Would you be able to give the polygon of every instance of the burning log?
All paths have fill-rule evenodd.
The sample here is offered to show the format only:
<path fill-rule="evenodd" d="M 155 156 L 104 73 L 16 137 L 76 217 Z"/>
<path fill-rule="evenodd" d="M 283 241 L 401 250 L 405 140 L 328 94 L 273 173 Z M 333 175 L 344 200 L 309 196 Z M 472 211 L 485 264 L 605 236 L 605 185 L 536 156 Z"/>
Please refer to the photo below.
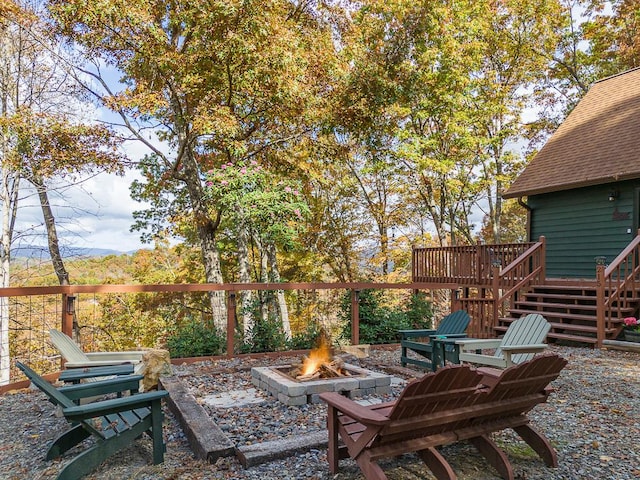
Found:
<path fill-rule="evenodd" d="M 320 378 L 332 378 L 351 375 L 344 367 L 344 362 L 341 358 L 337 358 L 332 361 L 319 364 L 314 371 L 306 374 L 302 374 L 295 376 L 296 380 L 305 381 Z"/>
<path fill-rule="evenodd" d="M 291 370 L 289 375 L 299 381 L 306 381 L 321 378 L 332 378 L 344 376 L 350 376 L 350 374 L 344 367 L 344 360 L 341 358 L 332 358 L 329 342 L 325 335 L 321 335 L 319 341 L 319 345 L 310 351 L 308 357 L 303 356 L 302 363 Z"/>

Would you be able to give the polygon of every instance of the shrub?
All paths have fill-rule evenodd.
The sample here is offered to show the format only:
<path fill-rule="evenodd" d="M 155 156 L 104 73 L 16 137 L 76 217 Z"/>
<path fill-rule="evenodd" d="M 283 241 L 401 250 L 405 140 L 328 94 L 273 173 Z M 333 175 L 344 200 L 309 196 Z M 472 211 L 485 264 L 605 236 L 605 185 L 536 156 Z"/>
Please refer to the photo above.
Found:
<path fill-rule="evenodd" d="M 210 327 L 199 321 L 189 320 L 172 330 L 167 339 L 167 347 L 169 350 L 171 358 L 182 358 L 212 355 L 219 355 L 223 353 L 226 343 L 225 335 L 213 327 Z"/>
<path fill-rule="evenodd" d="M 281 322 L 277 318 L 270 317 L 266 319 L 259 319 L 255 321 L 254 325 L 250 328 L 246 338 L 245 337 L 239 347 L 240 353 L 253 353 L 268 352 L 284 350 L 287 344 L 286 337 L 282 328 Z"/>
<path fill-rule="evenodd" d="M 359 319 L 360 333 L 359 338 L 362 343 L 378 344 L 389 343 L 397 343 L 399 339 L 398 330 L 421 328 L 430 328 L 432 321 L 431 305 L 424 293 L 420 292 L 411 296 L 406 308 L 385 306 L 381 305 L 384 293 L 380 290 L 362 290 L 359 297 Z M 349 291 L 342 298 L 339 317 L 344 323 L 340 337 L 349 339 L 351 335 L 351 295 Z"/>
<path fill-rule="evenodd" d="M 287 343 L 287 347 L 292 350 L 311 349 L 316 347 L 320 336 L 323 334 L 323 330 L 319 322 L 313 320 L 306 324 L 305 330 L 297 334 L 293 334 L 291 339 Z"/>

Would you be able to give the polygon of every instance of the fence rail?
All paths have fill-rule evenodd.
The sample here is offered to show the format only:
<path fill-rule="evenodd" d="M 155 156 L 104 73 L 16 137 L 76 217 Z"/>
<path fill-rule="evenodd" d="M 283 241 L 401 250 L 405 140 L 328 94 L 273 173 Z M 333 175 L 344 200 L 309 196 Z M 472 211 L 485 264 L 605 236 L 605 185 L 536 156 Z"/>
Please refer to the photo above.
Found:
<path fill-rule="evenodd" d="M 234 334 L 238 321 L 238 312 L 236 308 L 236 295 L 246 291 L 288 291 L 317 292 L 308 296 L 316 298 L 319 292 L 326 292 L 324 303 L 327 309 L 336 309 L 338 294 L 350 291 L 351 305 L 351 344 L 359 344 L 359 293 L 364 290 L 425 291 L 447 291 L 449 298 L 455 299 L 458 285 L 453 283 L 416 282 L 403 284 L 384 283 L 352 282 L 348 283 L 283 283 L 123 285 L 80 285 L 0 288 L 0 299 L 9 303 L 9 349 L 12 365 L 18 360 L 36 364 L 40 372 L 51 373 L 60 370 L 61 360 L 57 351 L 50 345 L 48 330 L 56 327 L 71 337 L 74 329 L 74 323 L 84 329 L 80 341 L 86 351 L 111 350 L 110 341 L 116 339 L 129 344 L 131 348 L 146 346 L 152 341 L 161 341 L 166 332 L 159 322 L 157 326 L 153 323 L 164 313 L 158 297 L 170 293 L 176 295 L 171 298 L 171 312 L 182 311 L 186 315 L 187 306 L 193 304 L 190 296 L 206 296 L 207 292 L 220 291 L 226 292 L 227 304 L 226 342 L 225 353 L 228 358 L 236 354 L 236 338 Z M 302 309 L 297 316 L 303 323 L 305 316 L 323 315 L 316 310 Z M 132 322 L 123 322 L 132 311 L 141 312 L 141 317 Z M 11 368 L 11 382 L 23 379 L 22 374 Z M 102 319 L 103 323 L 97 328 L 95 318 L 110 316 Z M 211 312 L 194 312 L 204 317 Z"/>

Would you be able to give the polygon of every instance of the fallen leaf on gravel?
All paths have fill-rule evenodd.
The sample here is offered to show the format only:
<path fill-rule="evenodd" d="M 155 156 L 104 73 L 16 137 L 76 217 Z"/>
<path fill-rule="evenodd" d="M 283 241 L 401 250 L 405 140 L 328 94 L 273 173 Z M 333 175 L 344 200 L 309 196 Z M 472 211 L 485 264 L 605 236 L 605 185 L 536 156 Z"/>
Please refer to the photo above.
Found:
<path fill-rule="evenodd" d="M 602 462 L 609 462 L 614 460 L 614 458 L 609 456 L 605 456 L 603 455 L 599 457 Z"/>

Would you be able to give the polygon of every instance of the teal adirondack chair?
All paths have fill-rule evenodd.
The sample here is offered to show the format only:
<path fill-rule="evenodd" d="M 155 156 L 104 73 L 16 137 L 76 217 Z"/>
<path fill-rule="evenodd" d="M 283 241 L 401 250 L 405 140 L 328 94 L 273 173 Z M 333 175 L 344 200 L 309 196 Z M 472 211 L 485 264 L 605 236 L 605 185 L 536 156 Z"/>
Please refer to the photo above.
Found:
<path fill-rule="evenodd" d="M 498 339 L 463 339 L 454 341 L 459 352 L 459 362 L 466 362 L 494 367 L 505 368 L 532 359 L 535 353 L 542 352 L 547 348 L 547 344 L 543 343 L 551 326 L 541 314 L 530 314 L 516 320 L 511 324 L 502 338 Z M 496 349 L 492 355 L 481 352 L 485 349 Z"/>
<path fill-rule="evenodd" d="M 437 329 L 400 330 L 401 340 L 401 363 L 403 367 L 409 364 L 414 364 L 427 369 L 435 371 L 442 361 L 442 359 L 434 358 L 433 343 L 429 340 L 432 338 L 463 338 L 466 336 L 465 331 L 471 319 L 465 310 L 459 310 L 444 317 L 441 321 Z M 410 350 L 425 358 L 425 360 L 412 358 L 407 355 L 409 349 Z M 448 346 L 446 354 L 453 351 L 453 346 Z M 425 341 L 418 341 L 419 337 L 427 340 Z"/>
<path fill-rule="evenodd" d="M 72 427 L 56 438 L 47 451 L 46 460 L 51 460 L 62 455 L 92 435 L 95 440 L 94 444 L 79 454 L 64 467 L 56 478 L 60 480 L 76 480 L 91 472 L 111 455 L 126 448 L 145 432 L 153 439 L 153 463 L 158 464 L 164 461 L 165 445 L 163 441 L 162 427 L 163 415 L 161 405 L 162 399 L 168 395 L 168 391 L 156 391 L 99 401 L 79 406 L 73 402 L 86 395 L 90 396 L 134 389 L 138 387 L 141 376 L 137 375 L 64 387 L 57 389 L 34 371 L 20 362 L 16 362 L 16 366 L 22 370 L 35 386 L 48 396 L 51 402 L 61 407 L 61 412 Z"/>

